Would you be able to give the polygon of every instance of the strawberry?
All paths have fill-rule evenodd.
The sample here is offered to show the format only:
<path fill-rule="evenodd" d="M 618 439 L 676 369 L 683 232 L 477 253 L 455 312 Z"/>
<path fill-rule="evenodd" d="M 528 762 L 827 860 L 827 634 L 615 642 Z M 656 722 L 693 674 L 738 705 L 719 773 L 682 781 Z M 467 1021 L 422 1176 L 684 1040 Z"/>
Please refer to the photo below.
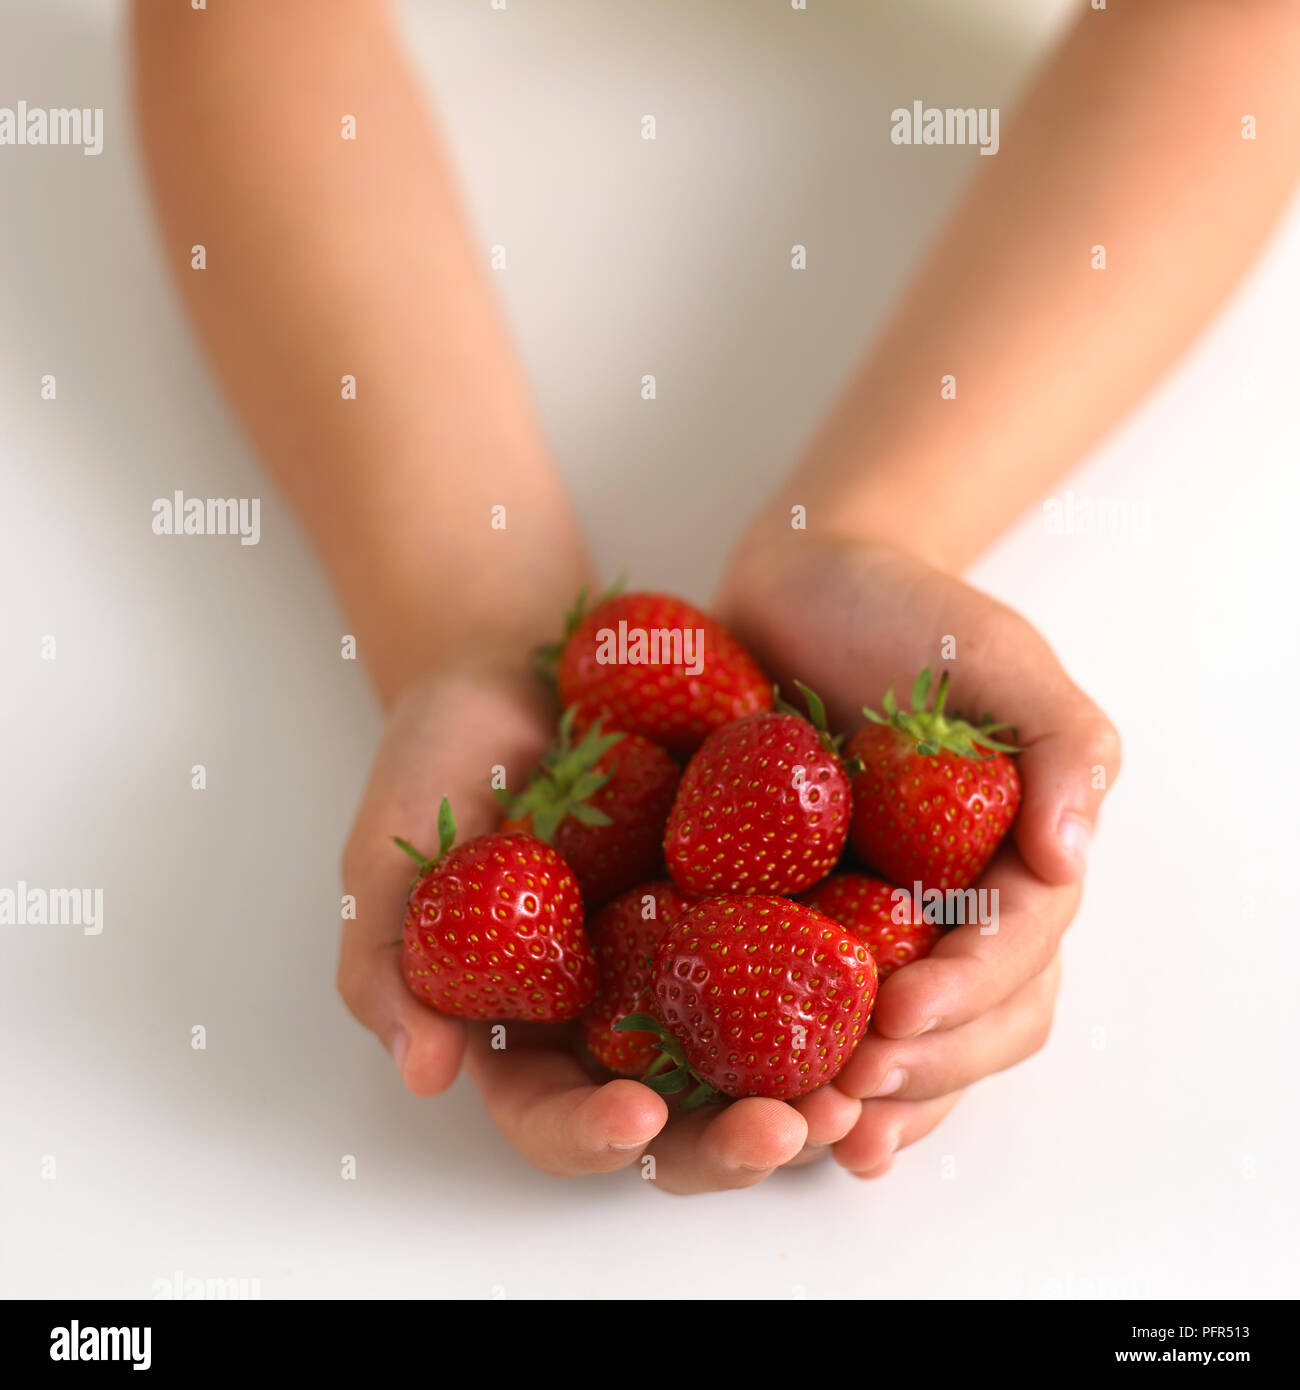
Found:
<path fill-rule="evenodd" d="M 671 924 L 660 943 L 653 968 L 654 1015 L 632 1015 L 617 1026 L 623 1031 L 658 1029 L 662 1056 L 646 1075 L 647 1083 L 663 1095 L 684 1091 L 693 1077 L 698 1084 L 685 1103 L 696 1105 L 720 1092 L 731 1097 L 762 1096 L 790 1100 L 828 1083 L 842 1069 L 866 1031 L 877 992 L 877 970 L 869 949 L 813 908 L 780 897 L 724 895 L 691 906 Z M 671 1071 L 660 1070 L 670 1060 L 678 1065 Z"/>
<path fill-rule="evenodd" d="M 648 592 L 605 597 L 588 613 L 583 613 L 584 595 L 569 616 L 564 641 L 543 655 L 558 658 L 555 675 L 564 707 L 577 704 L 579 730 L 601 717 L 609 728 L 642 735 L 681 757 L 689 756 L 711 730 L 741 716 L 772 707 L 770 683 L 755 661 L 726 629 L 698 609 L 678 598 Z"/>
<path fill-rule="evenodd" d="M 685 769 L 668 822 L 664 845 L 669 871 L 680 887 L 695 894 L 754 893 L 793 895 L 830 873 L 845 846 L 851 809 L 850 779 L 836 752 L 836 741 L 826 732 L 824 709 L 814 693 L 799 685 L 808 703 L 812 723 L 785 706 L 781 710 L 749 715 L 712 732 Z"/>
<path fill-rule="evenodd" d="M 411 889 L 403 929 L 402 971 L 409 988 L 418 999 L 443 1013 L 477 1019 L 507 1018 L 554 1023 L 576 1017 L 595 995 L 598 973 L 595 958 L 583 928 L 582 900 L 574 873 L 554 849 L 529 835 L 488 834 L 452 849 L 456 831 L 449 803 L 443 798 L 438 823 L 440 844 L 438 857 L 430 861 L 402 839 L 395 842 L 419 864 L 421 870 Z"/>
<path fill-rule="evenodd" d="M 617 1030 L 615 1024 L 647 1003 L 653 957 L 664 931 L 693 902 L 668 880 L 645 883 L 616 898 L 589 920 L 587 928 L 600 970 L 600 982 L 596 998 L 582 1018 L 583 1037 L 593 1055 L 609 1069 L 627 1075 L 641 1075 L 655 1058 L 655 1035 Z"/>
<path fill-rule="evenodd" d="M 926 710 L 932 676 L 927 668 L 914 682 L 911 712 L 898 710 L 891 689 L 883 699 L 884 717 L 867 708 L 862 712 L 871 722 L 851 738 L 846 751 L 863 766 L 853 779 L 853 808 L 850 838 L 854 851 L 869 866 L 893 882 L 909 887 L 919 881 L 926 888 L 961 889 L 980 876 L 1016 817 L 1021 795 L 1019 776 L 1009 755 L 1019 750 L 991 736 L 1005 726 L 985 722 L 978 728 L 942 713 L 949 676 L 941 677 L 933 711 Z"/>
<path fill-rule="evenodd" d="M 544 758 L 528 789 L 507 804 L 507 817 L 499 828 L 504 832 L 523 830 L 554 846 L 574 870 L 588 912 L 597 908 L 622 891 L 662 873 L 662 839 L 681 774 L 678 766 L 666 751 L 637 734 L 603 734 L 598 719 L 574 748 L 572 738 L 575 710 L 572 706 L 561 719 L 557 740 Z"/>
<path fill-rule="evenodd" d="M 801 896 L 800 901 L 829 917 L 868 947 L 876 962 L 879 976 L 882 981 L 900 967 L 926 956 L 943 935 L 943 923 L 925 920 L 913 921 L 910 895 L 904 894 L 905 904 L 895 902 L 895 894 L 902 892 L 882 880 L 859 874 L 847 873 L 831 876 Z"/>

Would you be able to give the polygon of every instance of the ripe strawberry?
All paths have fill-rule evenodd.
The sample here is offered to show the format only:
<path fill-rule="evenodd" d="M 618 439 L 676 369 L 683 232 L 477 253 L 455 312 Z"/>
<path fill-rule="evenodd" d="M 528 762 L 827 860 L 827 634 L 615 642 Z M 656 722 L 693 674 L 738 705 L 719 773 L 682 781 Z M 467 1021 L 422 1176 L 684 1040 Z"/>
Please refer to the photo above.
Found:
<path fill-rule="evenodd" d="M 647 1074 L 647 1083 L 664 1095 L 685 1090 L 690 1076 L 700 1083 L 686 1102 L 697 1105 L 717 1091 L 733 1097 L 764 1096 L 790 1100 L 824 1085 L 838 1074 L 865 1033 L 877 992 L 877 969 L 868 949 L 823 914 L 782 897 L 727 896 L 702 901 L 679 916 L 661 940 L 654 964 L 655 1015 L 632 1015 L 618 1026 L 623 1030 L 659 1028 L 663 1056 Z M 678 1063 L 673 1072 L 658 1071 L 667 1060 Z"/>
<path fill-rule="evenodd" d="M 854 802 L 850 838 L 854 851 L 869 866 L 893 882 L 909 887 L 918 880 L 927 888 L 965 888 L 979 877 L 1010 827 L 1020 804 L 1020 778 L 1009 756 L 1018 750 L 991 737 L 1004 726 L 986 722 L 978 728 L 943 714 L 948 675 L 941 678 L 933 711 L 925 710 L 932 679 L 927 668 L 914 683 L 911 712 L 898 710 L 891 689 L 883 699 L 884 717 L 864 708 L 870 723 L 851 738 L 846 751 L 863 766 L 853 779 Z"/>
<path fill-rule="evenodd" d="M 900 967 L 928 955 L 944 933 L 943 923 L 921 919 L 914 922 L 910 894 L 902 905 L 895 901 L 896 888 L 882 880 L 859 874 L 847 873 L 831 876 L 801 896 L 800 901 L 829 917 L 868 947 L 876 962 L 879 976 L 882 981 Z"/>
<path fill-rule="evenodd" d="M 790 895 L 807 888 L 831 871 L 845 846 L 851 809 L 850 779 L 835 750 L 836 741 L 826 732 L 824 710 L 817 696 L 802 686 L 813 722 L 804 719 L 787 706 L 778 711 L 750 715 L 712 732 L 686 768 L 668 822 L 664 846 L 669 871 L 680 887 L 695 894 L 750 893 Z"/>
<path fill-rule="evenodd" d="M 600 970 L 600 982 L 596 998 L 582 1018 L 583 1037 L 592 1054 L 608 1068 L 626 1075 L 641 1075 L 656 1057 L 656 1035 L 616 1030 L 615 1024 L 648 1003 L 653 956 L 664 931 L 693 902 L 666 879 L 640 885 L 609 903 L 588 922 L 588 931 Z"/>
<path fill-rule="evenodd" d="M 581 896 L 572 871 L 555 850 L 529 835 L 482 835 L 452 850 L 455 832 L 450 805 L 444 797 L 439 814 L 439 855 L 431 862 L 401 839 L 395 842 L 416 860 L 421 871 L 411 888 L 403 930 L 402 972 L 409 988 L 418 999 L 443 1013 L 477 1019 L 505 1018 L 555 1023 L 576 1017 L 594 996 L 598 975 L 594 954 L 584 931 Z"/>
<path fill-rule="evenodd" d="M 583 612 L 584 596 L 569 617 L 564 642 L 547 653 L 558 658 L 556 677 L 563 705 L 578 705 L 578 729 L 603 716 L 607 727 L 643 735 L 683 758 L 695 750 L 711 730 L 745 714 L 772 708 L 771 683 L 753 659 L 723 626 L 683 600 L 658 594 L 636 593 L 604 598 L 588 614 Z"/>
<path fill-rule="evenodd" d="M 575 711 L 572 706 L 561 719 L 557 741 L 544 757 L 528 789 L 512 801 L 506 796 L 507 816 L 499 829 L 530 833 L 557 849 L 574 871 L 589 913 L 632 885 L 657 877 L 662 871 L 662 843 L 665 826 L 682 773 L 668 752 L 637 734 L 602 734 L 599 719 L 574 748 L 571 742 Z"/>

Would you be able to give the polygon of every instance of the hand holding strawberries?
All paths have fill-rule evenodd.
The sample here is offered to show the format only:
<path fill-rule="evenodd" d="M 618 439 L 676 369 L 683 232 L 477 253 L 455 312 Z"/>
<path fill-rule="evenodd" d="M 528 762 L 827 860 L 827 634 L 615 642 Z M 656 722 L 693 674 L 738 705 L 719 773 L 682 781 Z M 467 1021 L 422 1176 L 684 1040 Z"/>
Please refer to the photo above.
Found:
<path fill-rule="evenodd" d="M 754 660 L 727 634 L 681 601 L 634 595 L 598 606 L 595 616 L 651 610 L 666 634 L 698 622 L 724 638 L 721 686 L 672 652 L 584 665 L 576 652 L 613 628 L 578 624 L 558 654 L 569 707 L 545 756 L 529 752 L 545 723 L 519 690 L 495 705 L 527 712 L 518 759 L 491 747 L 461 787 L 477 825 L 484 822 L 486 766 L 512 766 L 500 828 L 451 844 L 450 807 L 443 802 L 437 859 L 402 845 L 420 864 L 407 904 L 402 956 L 408 994 L 450 1021 L 508 1019 L 506 1047 L 492 1048 L 483 1022 L 470 1023 L 471 1069 L 500 1128 L 537 1166 L 563 1175 L 627 1165 L 653 1144 L 658 1184 L 680 1192 L 750 1184 L 781 1164 L 828 1149 L 855 1172 L 882 1172 L 894 1147 L 932 1128 L 968 1079 L 1018 1060 L 1050 1014 L 1055 944 L 1076 896 L 1041 879 L 1082 867 L 1043 858 L 1044 875 L 1025 864 L 1033 849 L 1003 844 L 985 880 L 1004 900 L 995 938 L 972 922 L 947 934 L 931 921 L 897 922 L 897 888 L 868 874 L 830 874 L 848 841 L 863 867 L 908 887 L 965 888 L 977 878 L 1017 817 L 1021 779 L 989 722 L 970 723 L 945 706 L 948 681 L 917 680 L 910 711 L 886 696 L 884 716 L 839 714 L 839 728 L 858 728 L 848 743 L 828 729 L 821 700 L 799 685 L 809 716 L 770 698 Z M 964 634 L 971 667 L 991 624 L 1020 622 L 964 587 L 881 549 L 804 541 L 778 592 L 747 591 L 739 569 L 725 595 L 775 669 L 798 659 L 840 712 L 902 662 L 934 660 L 934 647 L 912 633 L 901 599 L 948 588 L 939 619 Z M 807 579 L 798 569 L 810 559 L 821 567 L 821 598 L 861 596 L 871 575 L 880 612 L 912 641 L 892 656 L 870 630 L 860 642 L 844 608 L 782 605 Z M 424 843 L 432 845 L 431 798 L 381 793 L 366 805 L 422 806 Z M 1034 708 L 995 675 L 985 687 L 998 710 Z M 461 1038 L 443 1033 L 428 1051 L 453 1068 Z M 404 1076 L 419 1091 L 423 1076 L 399 1034 Z M 1043 663 L 1036 677 L 1064 691 L 1058 668 Z M 467 754 L 459 722 L 448 767 Z M 686 759 L 684 775 L 662 749 L 668 742 Z M 601 1083 L 608 1070 L 645 1078 Z M 679 1098 L 671 1125 L 665 1096 Z"/>
<path fill-rule="evenodd" d="M 1119 738 L 1099 708 L 1071 682 L 1043 639 L 1021 617 L 966 585 L 897 550 L 876 542 L 801 535 L 742 548 L 724 586 L 719 613 L 773 675 L 783 682 L 797 676 L 824 696 L 833 726 L 857 728 L 864 692 L 909 691 L 914 674 L 928 665 L 952 672 L 950 702 L 976 720 L 987 710 L 1014 727 L 1022 799 L 1013 828 L 978 885 L 998 892 L 998 930 L 988 935 L 972 923 L 950 931 L 921 959 L 883 979 L 869 1033 L 833 1086 L 863 1103 L 860 1120 L 834 1150 L 837 1160 L 856 1173 L 872 1176 L 886 1171 L 896 1150 L 929 1133 L 972 1081 L 1018 1062 L 1042 1045 L 1050 1026 L 1058 975 L 1057 946 L 1078 904 L 1088 842 L 1100 803 L 1119 770 Z M 952 662 L 944 662 L 944 640 L 954 643 Z"/>

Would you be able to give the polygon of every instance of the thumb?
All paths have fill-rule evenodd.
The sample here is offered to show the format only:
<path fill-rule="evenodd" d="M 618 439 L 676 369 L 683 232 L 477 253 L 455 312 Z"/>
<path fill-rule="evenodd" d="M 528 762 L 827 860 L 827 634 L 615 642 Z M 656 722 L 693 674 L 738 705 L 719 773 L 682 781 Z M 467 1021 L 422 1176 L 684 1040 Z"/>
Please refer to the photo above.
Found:
<path fill-rule="evenodd" d="M 463 1021 L 439 1014 L 416 999 L 402 977 L 400 940 L 411 867 L 395 847 L 385 847 L 366 857 L 360 870 L 353 869 L 345 856 L 344 889 L 355 895 L 356 919 L 344 922 L 336 985 L 351 1014 L 376 1035 L 392 1056 L 408 1090 L 425 1097 L 445 1091 L 457 1077 L 467 1041 Z"/>
<path fill-rule="evenodd" d="M 1120 770 L 1122 758 L 1120 735 L 1099 708 L 1076 687 L 1070 699 L 1055 704 L 1050 731 L 1030 740 L 1017 759 L 1024 795 L 1015 830 L 1016 841 L 1027 864 L 1041 878 L 1056 885 L 1077 882 L 1085 872 L 1091 840 L 1101 804 Z"/>

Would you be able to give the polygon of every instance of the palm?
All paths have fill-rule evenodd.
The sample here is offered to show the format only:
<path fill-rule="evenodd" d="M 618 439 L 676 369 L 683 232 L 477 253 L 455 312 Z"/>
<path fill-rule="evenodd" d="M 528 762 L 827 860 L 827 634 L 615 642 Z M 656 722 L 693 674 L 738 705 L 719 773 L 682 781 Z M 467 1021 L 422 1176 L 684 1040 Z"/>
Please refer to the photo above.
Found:
<path fill-rule="evenodd" d="M 1063 672 L 1045 641 L 1019 616 L 959 581 L 887 546 L 793 533 L 774 546 L 742 551 L 719 596 L 720 614 L 784 687 L 799 679 L 822 695 L 833 727 L 849 733 L 862 724 L 862 705 L 877 707 L 887 687 L 905 695 L 921 668 L 944 668 L 952 677 L 951 707 L 977 719 L 987 712 L 1015 726 L 1024 796 L 1012 843 L 1004 846 L 981 882 L 1000 905 L 997 932 L 986 935 L 973 925 L 950 931 L 928 958 L 894 974 L 881 988 L 871 1031 L 833 1086 L 864 1101 L 860 1121 L 834 1151 L 844 1165 L 867 1176 L 885 1172 L 896 1149 L 919 1138 L 941 1121 L 967 1083 L 1022 1059 L 1045 1039 L 1057 982 L 1056 946 L 1077 905 L 1083 861 L 1066 827 L 1090 827 L 1105 788 L 1118 771 L 1118 741 L 1108 721 Z"/>

